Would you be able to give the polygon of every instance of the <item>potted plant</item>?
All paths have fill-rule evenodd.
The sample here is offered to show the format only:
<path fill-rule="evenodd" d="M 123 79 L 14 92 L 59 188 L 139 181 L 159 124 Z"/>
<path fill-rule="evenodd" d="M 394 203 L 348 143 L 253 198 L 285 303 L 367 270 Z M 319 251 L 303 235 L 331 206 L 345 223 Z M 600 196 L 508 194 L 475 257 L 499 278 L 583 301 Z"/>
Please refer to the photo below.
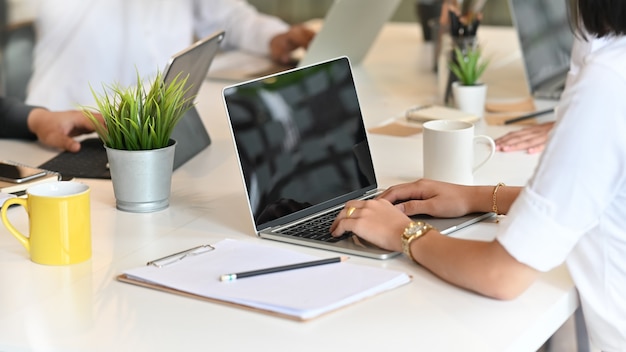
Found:
<path fill-rule="evenodd" d="M 161 73 L 159 71 L 151 83 L 144 83 L 137 72 L 137 86 L 125 88 L 116 84 L 108 86 L 103 84 L 103 94 L 98 94 L 91 88 L 98 110 L 102 117 L 102 121 L 95 117 L 93 109 L 83 108 L 83 112 L 92 122 L 98 135 L 105 145 L 116 201 L 116 207 L 121 210 L 133 212 L 151 212 L 166 208 L 169 204 L 174 153 L 176 142 L 170 138 L 172 131 L 185 112 L 193 106 L 192 98 L 186 98 L 185 94 L 189 88 L 186 84 L 188 77 L 181 78 L 179 74 L 169 83 L 165 83 Z"/>
<path fill-rule="evenodd" d="M 468 113 L 474 114 L 479 117 L 483 117 L 487 90 L 487 85 L 479 81 L 481 77 L 488 65 L 488 61 L 482 60 L 480 49 L 475 46 L 471 46 L 464 49 L 457 47 L 454 48 L 453 57 L 449 65 L 451 72 L 455 75 L 458 80 L 452 83 L 452 91 L 455 103 L 458 109 Z"/>

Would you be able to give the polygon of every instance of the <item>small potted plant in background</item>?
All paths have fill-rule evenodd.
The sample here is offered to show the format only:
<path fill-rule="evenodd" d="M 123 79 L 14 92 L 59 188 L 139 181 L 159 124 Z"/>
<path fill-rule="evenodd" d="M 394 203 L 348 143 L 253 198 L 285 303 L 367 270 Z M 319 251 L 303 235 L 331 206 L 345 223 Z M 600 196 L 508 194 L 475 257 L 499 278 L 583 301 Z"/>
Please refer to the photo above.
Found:
<path fill-rule="evenodd" d="M 479 81 L 481 77 L 488 65 L 488 61 L 482 60 L 480 49 L 476 46 L 472 46 L 465 48 L 455 47 L 451 62 L 449 64 L 449 68 L 458 80 L 452 83 L 452 91 L 456 107 L 465 112 L 473 114 L 479 117 L 483 117 L 487 90 L 487 85 Z"/>
<path fill-rule="evenodd" d="M 151 84 L 144 83 L 137 72 L 137 86 L 124 88 L 116 84 L 109 86 L 103 85 L 104 92 L 100 95 L 91 89 L 96 102 L 98 112 L 102 115 L 103 123 L 98 120 L 91 109 L 83 108 L 83 112 L 92 122 L 106 149 L 116 201 L 116 207 L 121 210 L 133 212 L 150 212 L 168 208 L 176 142 L 170 138 L 173 129 L 186 112 L 193 106 L 192 98 L 186 98 L 185 94 L 189 88 L 186 84 L 188 77 L 177 77 L 169 83 L 165 83 L 161 73 L 159 71 Z"/>

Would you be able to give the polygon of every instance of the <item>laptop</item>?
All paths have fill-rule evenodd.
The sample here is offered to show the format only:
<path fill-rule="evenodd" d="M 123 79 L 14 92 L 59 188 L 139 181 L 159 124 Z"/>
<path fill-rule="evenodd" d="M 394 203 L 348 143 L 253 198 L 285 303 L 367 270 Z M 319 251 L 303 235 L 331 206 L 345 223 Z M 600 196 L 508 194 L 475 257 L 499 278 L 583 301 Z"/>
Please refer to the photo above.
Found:
<path fill-rule="evenodd" d="M 570 59 L 574 36 L 570 26 L 567 6 L 565 1 L 543 0 L 509 0 L 509 7 L 512 20 L 516 30 L 521 49 L 527 83 L 531 94 L 534 98 L 552 100 L 558 100 L 564 88 L 566 79 L 570 64 Z"/>
<path fill-rule="evenodd" d="M 392 16 L 401 0 L 335 0 L 326 14 L 322 27 L 310 43 L 307 51 L 296 51 L 293 62 L 287 65 L 281 65 L 271 62 L 265 58 L 253 57 L 249 54 L 238 51 L 224 52 L 225 58 L 219 58 L 227 65 L 220 67 L 214 67 L 209 74 L 209 78 L 225 80 L 241 81 L 260 77 L 293 68 L 307 65 L 341 56 L 348 56 L 353 65 L 360 64 L 370 49 L 383 26 Z"/>
<path fill-rule="evenodd" d="M 190 86 L 186 94 L 187 98 L 196 96 L 202 85 L 214 57 L 218 51 L 225 34 L 223 31 L 219 31 L 196 42 L 182 51 L 177 53 L 171 57 L 164 71 L 164 81 L 169 84 L 179 73 L 190 74 L 186 84 Z M 79 178 L 90 178 L 109 179 L 110 175 L 105 148 L 100 138 L 87 138 L 81 142 L 81 149 L 78 153 L 62 152 L 39 166 L 44 169 L 59 172 L 64 179 Z M 194 105 L 186 113 L 173 130 L 171 138 L 177 141 L 173 166 L 175 170 L 211 144 L 211 139 Z"/>
<path fill-rule="evenodd" d="M 379 193 L 376 177 L 349 59 L 344 56 L 223 88 L 223 98 L 235 147 L 249 207 L 257 235 L 264 238 L 379 259 L 387 259 L 398 254 L 377 247 L 351 234 L 346 234 L 340 239 L 333 238 L 328 232 L 330 225 L 347 200 L 369 198 Z M 428 219 L 430 223 L 446 234 L 494 214 L 475 214 L 467 217 L 451 219 Z M 305 222 L 314 222 L 310 235 L 298 231 Z M 318 217 L 327 217 L 328 222 L 324 223 Z"/>

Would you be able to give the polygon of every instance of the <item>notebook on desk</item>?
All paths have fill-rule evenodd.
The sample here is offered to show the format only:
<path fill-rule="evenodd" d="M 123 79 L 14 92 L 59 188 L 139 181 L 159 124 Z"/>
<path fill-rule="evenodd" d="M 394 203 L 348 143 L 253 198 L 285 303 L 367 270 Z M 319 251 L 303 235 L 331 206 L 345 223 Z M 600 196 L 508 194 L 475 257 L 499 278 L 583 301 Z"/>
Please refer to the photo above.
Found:
<path fill-rule="evenodd" d="M 250 211 L 257 235 L 264 238 L 380 259 L 387 259 L 399 253 L 381 249 L 351 234 L 347 234 L 338 239 L 329 235 L 330 224 L 347 200 L 373 197 L 379 192 L 371 154 L 349 61 L 346 56 L 334 59 L 223 88 L 223 96 Z M 465 218 L 428 220 L 431 224 L 443 232 L 453 231 L 490 216 L 489 214 L 476 214 Z"/>
<path fill-rule="evenodd" d="M 347 56 L 353 65 L 360 64 L 373 44 L 383 26 L 391 17 L 399 4 L 401 0 L 335 0 L 326 15 L 322 26 L 311 42 L 307 50 L 296 55 L 292 63 L 288 65 L 279 65 L 268 60 L 251 57 L 248 55 L 235 52 L 223 54 L 229 56 L 228 65 L 223 67 L 211 70 L 208 77 L 216 79 L 242 81 L 260 77 L 293 68 L 300 67 L 341 56 Z"/>
<path fill-rule="evenodd" d="M 541 0 L 509 0 L 509 7 L 512 20 L 516 30 L 520 46 L 528 88 L 532 96 L 539 99 L 558 100 L 563 90 L 570 64 L 571 51 L 574 37 L 569 22 L 567 7 L 565 1 Z"/>
<path fill-rule="evenodd" d="M 163 76 L 166 83 L 171 82 L 179 73 L 190 74 L 186 84 L 190 87 L 186 93 L 186 97 L 192 97 L 196 96 L 202 85 L 214 57 L 219 50 L 219 46 L 224 37 L 224 32 L 220 31 L 196 42 L 182 51 L 173 55 L 167 64 Z M 43 163 L 40 167 L 61 173 L 64 178 L 97 178 L 106 179 L 110 178 L 105 147 L 99 138 L 89 138 L 81 141 L 81 149 L 78 153 L 64 152 Z M 192 107 L 177 124 L 172 133 L 171 138 L 177 141 L 174 160 L 174 169 L 176 169 L 211 144 L 211 139 L 196 109 Z"/>

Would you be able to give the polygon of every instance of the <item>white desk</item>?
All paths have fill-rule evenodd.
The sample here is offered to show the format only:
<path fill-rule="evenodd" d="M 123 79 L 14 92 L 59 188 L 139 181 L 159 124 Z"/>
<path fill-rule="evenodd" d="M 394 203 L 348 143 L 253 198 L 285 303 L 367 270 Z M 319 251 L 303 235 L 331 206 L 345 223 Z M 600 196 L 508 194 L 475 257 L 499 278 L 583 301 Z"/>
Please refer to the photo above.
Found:
<path fill-rule="evenodd" d="M 404 270 L 415 278 L 410 284 L 306 323 L 300 323 L 244 310 L 182 297 L 117 282 L 114 278 L 125 269 L 143 265 L 146 261 L 200 244 L 214 242 L 227 237 L 247 241 L 256 241 L 322 255 L 320 250 L 255 239 L 246 206 L 220 93 L 223 82 L 207 82 L 201 92 L 199 107 L 213 140 L 212 145 L 174 173 L 170 208 L 151 214 L 135 214 L 116 211 L 110 181 L 84 180 L 92 189 L 93 258 L 85 263 L 64 267 L 50 267 L 30 263 L 25 249 L 0 226 L 0 351 L 50 350 L 61 351 L 173 351 L 190 350 L 235 351 L 382 351 L 391 347 L 424 351 L 535 351 L 577 308 L 577 293 L 565 268 L 561 267 L 545 274 L 516 300 L 506 302 L 489 299 L 446 284 L 404 257 L 383 261 L 353 257 L 352 262 Z M 386 28 L 363 65 L 355 69 L 355 76 L 367 125 L 371 127 L 413 105 L 433 97 L 435 76 L 430 70 L 431 55 L 423 45 L 416 24 L 392 24 Z M 412 180 L 421 176 L 421 136 L 402 138 L 370 135 L 380 186 Z M 485 75 L 491 98 L 516 98 L 525 94 L 518 50 L 511 29 L 483 29 L 481 34 L 490 39 L 503 38 L 512 49 L 494 59 L 493 70 Z M 498 155 L 475 175 L 478 183 L 524 184 L 539 158 L 521 152 Z M 36 165 L 55 154 L 33 143 L 0 140 L 0 157 Z M 496 223 L 481 223 L 458 232 L 456 236 L 492 239 Z M 496 137 L 513 127 L 479 126 L 479 130 Z M 9 211 L 11 217 L 26 231 L 26 215 L 16 208 Z M 486 46 L 493 51 L 497 45 Z"/>

